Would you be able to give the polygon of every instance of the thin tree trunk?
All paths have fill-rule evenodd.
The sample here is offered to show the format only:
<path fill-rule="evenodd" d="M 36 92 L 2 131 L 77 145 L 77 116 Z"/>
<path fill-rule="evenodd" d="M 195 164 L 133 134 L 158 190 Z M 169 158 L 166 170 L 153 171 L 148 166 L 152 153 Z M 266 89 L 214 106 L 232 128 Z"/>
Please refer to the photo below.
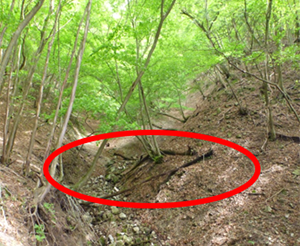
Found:
<path fill-rule="evenodd" d="M 266 21 L 265 40 L 264 38 L 266 54 L 265 65 L 265 79 L 269 81 L 269 53 L 268 49 L 269 49 L 268 45 L 269 27 L 269 23 L 271 18 L 272 8 L 272 1 L 274 0 L 268 0 L 268 3 L 266 15 Z M 267 111 L 268 117 L 268 131 L 270 139 L 270 140 L 274 140 L 276 139 L 276 135 L 275 128 L 272 115 L 272 111 L 269 99 L 268 90 L 269 87 L 267 83 L 263 82 L 263 92 L 264 94 Z"/>
<path fill-rule="evenodd" d="M 216 52 L 221 55 L 226 59 L 228 63 L 241 72 L 245 74 L 247 74 L 257 79 L 258 80 L 268 84 L 276 87 L 284 97 L 290 109 L 291 109 L 295 116 L 298 121 L 299 122 L 300 122 L 300 118 L 285 92 L 278 86 L 278 84 L 272 82 L 266 79 L 264 79 L 262 73 L 260 77 L 254 74 L 244 70 L 238 67 L 235 63 L 231 62 L 230 58 L 227 56 L 217 48 L 215 44 L 210 40 L 211 43 Z M 201 24 L 192 16 L 184 10 L 182 10 L 182 14 L 187 15 L 200 29 L 204 31 Z M 259 68 L 258 71 L 260 72 Z"/>
<path fill-rule="evenodd" d="M 0 163 L 4 164 L 4 165 L 8 164 L 6 149 L 6 144 L 8 132 L 9 123 L 10 107 L 10 91 L 12 79 L 12 69 L 9 74 L 8 81 L 7 95 L 5 116 L 3 128 L 3 142 L 2 151 L 2 155 L 0 159 Z"/>
<path fill-rule="evenodd" d="M 296 43 L 299 47 L 300 41 L 300 26 L 299 15 L 299 11 L 297 7 L 297 3 L 296 0 L 294 0 L 294 5 L 296 10 L 295 25 L 295 39 L 294 43 Z"/>
<path fill-rule="evenodd" d="M 58 19 L 61 6 L 61 1 L 60 1 L 57 8 L 55 20 L 52 31 L 52 37 L 48 45 L 48 47 L 46 59 L 43 72 L 43 75 L 40 87 L 39 93 L 39 97 L 37 102 L 37 106 L 36 115 L 30 141 L 29 144 L 29 148 L 26 159 L 25 164 L 23 171 L 25 172 L 25 175 L 28 175 L 30 171 L 30 165 L 31 157 L 34 145 L 35 138 L 40 114 L 42 101 L 43 97 L 44 85 L 46 80 L 49 61 L 51 51 L 54 41 L 56 33 L 56 27 Z M 50 6 L 49 12 L 49 16 L 51 15 L 52 11 L 52 6 Z"/>
<path fill-rule="evenodd" d="M 34 16 L 39 10 L 42 6 L 45 0 L 40 0 L 32 9 L 29 13 L 19 25 L 13 35 L 10 42 L 9 43 L 1 63 L 0 70 L 0 94 L 1 94 L 3 87 L 3 80 L 6 67 L 9 61 L 9 58 L 16 43 L 19 37 L 23 30 L 29 23 Z"/>
<path fill-rule="evenodd" d="M 61 130 L 58 142 L 56 147 L 58 148 L 61 147 L 62 143 L 67 127 L 68 122 L 71 114 L 73 105 L 75 98 L 76 91 L 81 63 L 85 47 L 88 32 L 90 17 L 91 8 L 92 0 L 89 0 L 89 1 L 84 12 L 83 19 L 86 13 L 86 19 L 84 32 L 84 36 L 81 42 L 80 47 L 78 53 L 75 71 L 74 77 L 74 81 L 69 104 L 67 112 L 65 116 L 63 126 Z M 54 178 L 55 178 L 56 170 L 58 163 L 58 157 L 56 157 L 52 162 L 50 166 L 50 175 Z M 44 199 L 47 193 L 50 191 L 51 185 L 52 184 L 48 183 L 47 186 L 42 194 L 39 198 L 38 203 L 40 204 Z M 62 180 L 63 176 L 63 169 L 62 162 L 60 166 L 61 170 L 61 174 L 59 180 L 60 181 Z M 78 35 L 80 28 L 81 24 L 78 29 Z M 78 36 L 75 38 L 78 39 Z"/>
<path fill-rule="evenodd" d="M 251 44 L 250 46 L 252 51 L 254 41 L 260 46 L 261 46 L 259 42 L 255 36 L 254 31 L 251 26 L 248 19 L 247 3 L 247 0 L 244 0 L 244 16 L 246 24 L 247 27 L 251 35 Z"/>
<path fill-rule="evenodd" d="M 14 54 L 13 57 L 17 56 L 17 59 L 16 64 L 13 64 L 14 59 L 11 60 L 12 65 L 12 69 L 10 71 L 9 77 L 8 79 L 7 96 L 6 108 L 4 124 L 3 129 L 3 139 L 2 154 L 2 158 L 1 156 L 0 161 L 4 164 L 8 164 L 7 159 L 6 148 L 8 133 L 9 126 L 11 121 L 11 116 L 13 112 L 13 104 L 18 85 L 18 80 L 20 57 L 21 49 L 21 45 L 20 47 L 16 49 Z M 14 81 L 12 94 L 11 92 L 12 78 L 12 71 L 13 71 L 17 70 L 16 75 Z"/>
<path fill-rule="evenodd" d="M 139 89 L 140 103 L 142 119 L 143 121 L 143 125 L 144 129 L 147 127 L 145 123 L 144 119 L 143 108 L 145 111 L 145 113 L 150 130 L 154 129 L 153 128 L 151 119 L 150 115 L 146 101 L 144 92 L 142 84 L 140 79 L 138 85 Z M 150 149 L 145 149 L 149 154 L 153 160 L 157 160 L 158 162 L 160 161 L 162 156 L 155 136 L 153 134 L 152 138 L 153 146 L 149 141 L 147 136 L 140 136 L 140 138 L 149 143 L 146 143 L 142 142 L 144 147 L 146 145 L 150 147 Z M 137 76 L 139 73 L 139 69 L 140 49 L 140 43 L 137 37 L 136 40 L 136 70 Z M 132 22 L 133 27 L 135 27 L 134 23 Z"/>
<path fill-rule="evenodd" d="M 180 110 L 181 115 L 183 118 L 184 122 L 186 122 L 187 121 L 189 117 L 185 117 L 185 116 L 182 106 L 182 102 L 180 97 L 180 93 L 181 92 L 177 91 L 178 95 L 178 99 Z"/>
<path fill-rule="evenodd" d="M 133 83 L 126 96 L 124 100 L 117 113 L 116 121 L 118 121 L 120 114 L 124 109 L 136 86 L 141 79 L 146 70 L 148 66 L 153 53 L 156 47 L 161 31 L 163 24 L 173 7 L 176 1 L 177 0 L 173 0 L 169 8 L 164 15 L 164 0 L 161 0 L 161 16 L 160 20 L 153 44 L 149 52 L 145 63 L 143 68 Z M 75 190 L 79 188 L 86 182 L 87 182 L 94 170 L 98 159 L 102 153 L 103 150 L 108 140 L 106 139 L 105 138 L 100 146 L 93 160 L 93 162 L 87 174 L 82 177 L 73 187 L 74 191 Z M 113 129 L 114 131 L 115 127 L 114 125 Z"/>
<path fill-rule="evenodd" d="M 6 26 L 4 26 L 1 32 L 0 37 L 0 48 L 2 45 L 3 38 L 8 27 Z M 10 11 L 7 17 L 8 19 L 10 16 L 10 15 L 13 11 L 14 6 L 15 2 L 15 0 L 13 0 L 11 3 Z M 1 23 L 0 26 L 1 27 L 3 23 Z M 0 57 L 0 63 L 1 61 L 1 55 Z"/>
<path fill-rule="evenodd" d="M 48 15 L 45 20 L 43 28 L 41 34 L 41 40 L 39 45 L 34 55 L 33 54 L 32 62 L 33 66 L 29 70 L 23 90 L 22 101 L 20 106 L 10 133 L 9 136 L 5 151 L 6 158 L 9 158 L 11 152 L 13 148 L 15 138 L 18 128 L 23 112 L 25 105 L 25 101 L 28 95 L 29 90 L 31 86 L 35 70 L 36 70 L 37 64 L 41 56 L 41 54 L 45 46 L 48 39 L 48 38 L 45 37 L 45 31 L 48 25 L 49 17 L 51 13 L 48 13 Z"/>
<path fill-rule="evenodd" d="M 69 62 L 64 79 L 64 80 L 61 86 L 57 104 L 56 109 L 56 110 L 52 124 L 52 126 L 48 140 L 44 156 L 43 163 L 47 159 L 50 153 L 50 150 L 52 143 L 55 130 L 59 112 L 61 106 L 63 95 L 64 90 L 68 80 L 70 71 L 72 66 L 73 59 L 77 48 L 78 40 L 82 24 L 84 19 L 84 14 L 79 24 L 75 40 L 73 47 L 72 53 L 71 53 Z M 42 166 L 41 169 L 41 173 L 43 173 L 42 170 Z M 58 28 L 58 32 L 59 34 L 59 30 Z"/>
<path fill-rule="evenodd" d="M 161 154 L 160 149 L 156 140 L 156 138 L 153 134 L 152 136 L 152 139 L 154 147 L 154 149 L 151 149 L 151 152 L 154 152 L 151 157 L 152 157 L 152 159 L 159 163 L 162 159 L 162 155 Z M 149 112 L 146 101 L 145 97 L 144 92 L 141 81 L 140 82 L 139 84 L 141 93 L 142 100 L 144 107 L 145 111 L 149 126 L 150 130 L 154 129 L 153 128 Z"/>

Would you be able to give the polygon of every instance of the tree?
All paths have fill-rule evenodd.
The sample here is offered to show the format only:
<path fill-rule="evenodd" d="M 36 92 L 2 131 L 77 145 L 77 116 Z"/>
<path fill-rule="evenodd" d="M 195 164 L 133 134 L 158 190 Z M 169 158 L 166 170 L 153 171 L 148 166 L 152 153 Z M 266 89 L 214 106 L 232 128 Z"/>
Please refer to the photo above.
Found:
<path fill-rule="evenodd" d="M 37 3 L 28 14 L 24 19 L 19 25 L 15 31 L 6 49 L 1 62 L 0 71 L 0 94 L 1 94 L 3 87 L 3 76 L 13 49 L 19 37 L 24 29 L 29 23 L 31 20 L 36 14 L 42 6 L 44 2 L 44 0 L 41 0 L 37 2 Z M 13 9 L 13 5 L 12 3 L 12 7 Z"/>

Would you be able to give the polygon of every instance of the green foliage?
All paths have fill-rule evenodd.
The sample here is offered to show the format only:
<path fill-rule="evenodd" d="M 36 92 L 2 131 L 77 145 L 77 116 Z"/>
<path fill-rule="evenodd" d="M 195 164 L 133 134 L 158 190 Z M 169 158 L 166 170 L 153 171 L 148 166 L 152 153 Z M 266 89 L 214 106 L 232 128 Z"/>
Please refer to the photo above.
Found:
<path fill-rule="evenodd" d="M 43 224 L 40 225 L 36 224 L 34 226 L 35 232 L 35 236 L 37 241 L 41 242 L 46 238 L 45 236 L 44 229 L 45 229 Z"/>
<path fill-rule="evenodd" d="M 45 208 L 47 210 L 52 214 L 54 215 L 55 214 L 54 205 L 55 204 L 50 203 L 46 203 L 46 201 L 43 205 Z"/>
<path fill-rule="evenodd" d="M 264 41 L 267 2 L 258 0 L 248 1 L 231 0 L 227 1 L 196 1 L 186 0 L 178 2 L 164 24 L 154 53 L 141 81 L 150 113 L 152 117 L 171 108 L 180 108 L 179 100 L 183 101 L 190 90 L 189 81 L 201 73 L 209 70 L 217 64 L 223 64 L 227 62 L 224 55 L 234 61 L 242 62 L 249 66 L 261 63 L 266 57 Z M 87 114 L 88 117 L 100 120 L 100 132 L 108 132 L 112 130 L 112 126 L 117 125 L 119 129 L 139 129 L 144 109 L 141 105 L 138 89 L 134 91 L 126 107 L 126 112 L 116 122 L 116 114 L 139 71 L 143 70 L 147 55 L 153 42 L 160 18 L 160 1 L 100 1 L 93 1 L 88 37 L 83 58 L 73 111 Z M 62 1 L 59 23 L 59 30 L 56 34 L 47 73 L 54 78 L 44 85 L 52 96 L 51 104 L 57 103 L 60 87 L 65 77 L 78 25 L 82 17 L 86 1 Z M 289 62 L 299 70 L 300 49 L 293 39 L 299 7 L 297 2 L 286 4 L 286 1 L 281 0 L 273 3 L 273 10 L 270 25 L 269 42 L 271 58 L 275 65 Z M 24 30 L 23 35 L 18 41 L 18 47 L 22 47 L 20 63 L 26 56 L 26 66 L 18 72 L 19 88 L 15 98 L 21 98 L 23 83 L 27 77 L 29 69 L 33 65 L 35 52 L 39 44 L 45 18 L 48 14 L 50 1 L 45 3 L 29 26 Z M 11 2 L 6 0 L 0 3 L 0 21 L 7 29 L 0 48 L 6 48 L 21 19 L 21 10 L 18 3 L 10 12 Z M 60 117 L 66 113 L 72 88 L 76 58 L 73 59 L 67 87 L 63 93 L 63 100 L 59 115 Z M 44 48 L 34 76 L 34 89 L 26 100 L 33 100 L 41 80 L 47 49 Z M 208 32 L 196 26 L 195 21 L 180 13 L 182 8 L 191 14 Z M 45 119 L 53 119 L 55 113 L 47 105 L 42 116 Z M 45 29 L 46 36 L 51 33 L 55 15 L 53 13 L 49 18 L 50 25 Z M 26 8 L 26 13 L 35 5 L 33 0 Z M 172 1 L 166 0 L 165 11 Z M 83 34 L 83 27 L 80 32 L 80 40 Z M 54 1 L 54 7 L 57 7 L 58 1 Z M 202 84 L 196 84 L 199 89 Z M 12 69 L 9 64 L 7 70 Z M 16 76 L 15 70 L 12 76 Z"/>
<path fill-rule="evenodd" d="M 50 203 L 46 203 L 46 201 L 43 205 L 46 210 L 51 214 L 52 220 L 53 221 L 55 222 L 56 218 L 55 220 L 55 215 L 54 204 Z"/>

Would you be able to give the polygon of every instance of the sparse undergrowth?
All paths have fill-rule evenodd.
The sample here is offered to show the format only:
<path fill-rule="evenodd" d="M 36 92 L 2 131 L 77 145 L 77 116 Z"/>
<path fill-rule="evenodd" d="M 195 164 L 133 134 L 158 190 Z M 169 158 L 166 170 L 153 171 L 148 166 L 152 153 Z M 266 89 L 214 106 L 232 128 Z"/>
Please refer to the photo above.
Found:
<path fill-rule="evenodd" d="M 18 160 L 18 155 L 24 154 L 19 146 L 13 157 L 17 161 L 9 167 L 1 167 L 1 191 L 2 228 L 6 231 L 2 238 L 11 239 L 23 245 L 33 245 L 35 241 L 40 245 L 112 245 L 296 245 L 300 243 L 300 204 L 299 197 L 300 173 L 299 169 L 300 159 L 298 136 L 299 132 L 298 123 L 287 109 L 285 102 L 279 98 L 274 101 L 274 116 L 279 138 L 275 141 L 267 141 L 265 111 L 258 106 L 261 99 L 260 91 L 255 87 L 250 87 L 254 89 L 237 93 L 241 100 L 247 102 L 247 115 L 240 114 L 239 109 L 231 95 L 227 90 L 216 91 L 195 110 L 185 124 L 178 130 L 191 131 L 221 137 L 237 143 L 251 151 L 258 159 L 262 167 L 260 178 L 252 187 L 233 197 L 214 203 L 185 208 L 158 210 L 141 210 L 118 208 L 89 204 L 67 196 L 54 190 L 38 211 L 28 211 L 36 178 L 34 174 L 28 179 L 21 176 L 21 164 Z M 212 158 L 178 170 L 168 181 L 162 184 L 161 180 L 157 179 L 136 187 L 132 192 L 121 195 L 112 199 L 140 202 L 159 202 L 189 200 L 219 194 L 239 186 L 249 179 L 253 173 L 253 167 L 250 161 L 239 153 L 226 147 L 199 140 L 172 137 L 160 138 L 161 147 L 176 152 L 185 152 L 191 149 L 199 154 L 206 153 L 211 147 L 215 153 Z M 130 177 L 122 174 L 127 174 L 139 157 L 135 155 L 137 146 L 131 147 L 130 143 L 119 150 L 117 145 L 107 148 L 105 154 L 99 161 L 93 177 L 81 192 L 95 196 L 103 196 L 114 192 L 129 184 L 136 184 L 156 175 L 173 170 L 193 160 L 196 156 L 172 155 L 165 155 L 162 164 L 156 164 L 149 159 L 135 170 Z M 81 151 L 71 150 L 63 155 L 67 180 L 72 184 L 88 166 L 97 147 L 85 146 Z M 133 160 L 126 160 L 116 153 L 120 153 Z M 250 86 L 244 80 L 239 86 Z M 14 224 L 19 228 L 19 235 L 13 228 Z M 295 103 L 295 108 L 299 111 L 300 105 Z M 18 140 L 26 137 L 19 135 Z M 294 90 L 287 91 L 292 95 Z M 42 136 L 38 141 L 43 142 Z"/>

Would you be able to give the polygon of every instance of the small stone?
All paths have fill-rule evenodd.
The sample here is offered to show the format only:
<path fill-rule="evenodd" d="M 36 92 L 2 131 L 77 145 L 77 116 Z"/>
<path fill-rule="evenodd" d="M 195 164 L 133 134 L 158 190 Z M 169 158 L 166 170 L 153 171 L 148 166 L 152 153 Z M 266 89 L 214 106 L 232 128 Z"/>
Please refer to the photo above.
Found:
<path fill-rule="evenodd" d="M 116 240 L 115 246 L 124 246 L 124 242 L 122 240 L 118 240 L 117 242 Z"/>
<path fill-rule="evenodd" d="M 138 234 L 140 230 L 139 227 L 135 226 L 134 228 L 133 226 L 133 231 L 137 234 Z"/>
<path fill-rule="evenodd" d="M 156 240 L 157 236 L 156 233 L 154 232 L 156 231 L 152 231 L 151 233 L 151 237 L 155 238 Z"/>
<path fill-rule="evenodd" d="M 110 243 L 114 243 L 114 239 L 112 235 L 109 235 L 108 238 L 110 242 Z"/>
<path fill-rule="evenodd" d="M 93 219 L 88 212 L 84 214 L 83 217 L 82 217 L 85 222 L 89 224 L 91 223 Z"/>
<path fill-rule="evenodd" d="M 123 238 L 124 242 L 128 244 L 130 244 L 132 242 L 132 238 L 127 236 L 128 235 L 124 235 Z"/>
<path fill-rule="evenodd" d="M 112 213 L 111 213 L 108 211 L 106 211 L 103 215 L 103 219 L 106 220 L 110 220 L 112 217 Z"/>
<path fill-rule="evenodd" d="M 111 209 L 112 213 L 115 215 L 119 214 L 120 213 L 118 208 L 114 206 L 112 206 Z"/>
<path fill-rule="evenodd" d="M 126 214 L 122 213 L 120 213 L 119 216 L 119 218 L 123 220 L 127 218 Z"/>

